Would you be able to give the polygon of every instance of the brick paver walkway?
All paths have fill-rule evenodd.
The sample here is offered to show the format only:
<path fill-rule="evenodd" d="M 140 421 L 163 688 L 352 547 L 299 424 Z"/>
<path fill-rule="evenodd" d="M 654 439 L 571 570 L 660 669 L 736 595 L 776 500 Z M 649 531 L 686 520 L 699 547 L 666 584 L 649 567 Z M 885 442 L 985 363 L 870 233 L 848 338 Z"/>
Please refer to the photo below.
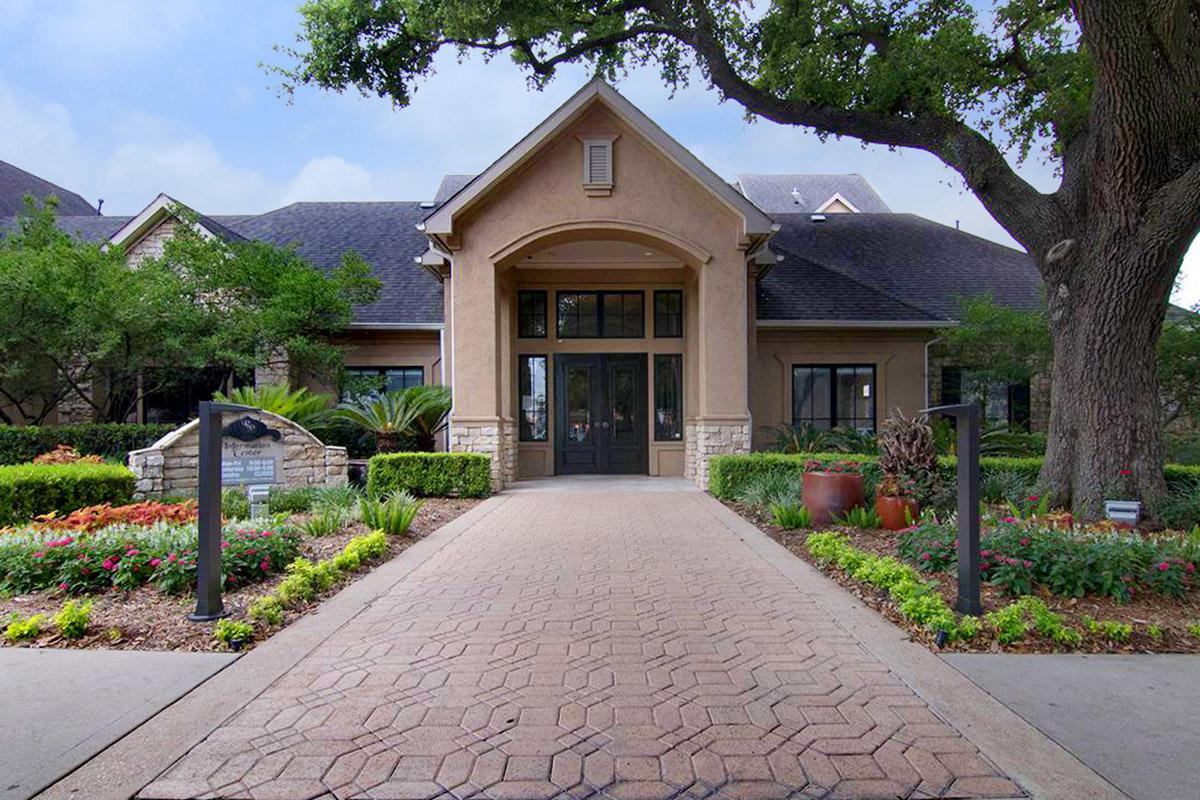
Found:
<path fill-rule="evenodd" d="M 364 798 L 637 798 L 1010 797 L 1021 792 L 816 603 L 722 524 L 711 499 L 698 492 L 654 493 L 588 491 L 517 493 L 494 500 L 498 507 L 369 606 L 143 791 L 141 797 Z"/>

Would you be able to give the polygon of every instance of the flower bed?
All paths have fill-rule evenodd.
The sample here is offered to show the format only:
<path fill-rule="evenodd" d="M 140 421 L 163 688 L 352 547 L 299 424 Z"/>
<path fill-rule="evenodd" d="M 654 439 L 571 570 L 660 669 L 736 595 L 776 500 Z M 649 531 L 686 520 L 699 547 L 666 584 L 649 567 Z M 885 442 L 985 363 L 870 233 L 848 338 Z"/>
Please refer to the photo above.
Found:
<path fill-rule="evenodd" d="M 991 545 L 1003 545 L 1013 537 L 1019 553 L 1031 554 L 1036 546 L 1039 560 L 1021 558 L 1019 569 L 1047 575 L 1081 574 L 1089 577 L 1070 581 L 1071 592 L 1056 594 L 1039 579 L 1029 588 L 1007 583 L 1005 574 L 997 569 L 999 547 L 989 548 L 991 582 L 984 582 L 981 595 L 986 614 L 966 624 L 980 629 L 968 637 L 949 627 L 940 607 L 952 608 L 957 596 L 953 526 L 926 526 L 924 536 L 910 535 L 906 553 L 901 552 L 898 535 L 889 532 L 838 526 L 831 531 L 788 530 L 775 524 L 766 511 L 746 504 L 730 503 L 732 507 L 797 556 L 815 565 L 888 619 L 910 631 L 914 638 L 936 649 L 938 628 L 948 630 L 941 648 L 959 651 L 1072 652 L 1200 652 L 1200 589 L 1185 565 L 1173 560 L 1197 544 L 1179 533 L 1144 536 L 1129 531 L 1054 529 L 1045 521 L 997 521 L 998 530 L 984 534 Z M 907 596 L 895 597 L 890 585 L 871 578 L 902 569 L 942 601 L 925 600 L 901 610 Z M 1077 597 L 1077 585 L 1105 586 L 1105 575 L 1129 575 L 1133 580 L 1112 582 L 1129 588 L 1129 593 L 1089 591 Z M 843 545 L 861 555 L 830 557 L 827 540 L 831 533 Z M 1189 576 L 1181 596 L 1167 576 Z M 943 623 L 931 625 L 928 618 L 913 619 L 914 610 Z M 1022 526 L 1037 528 L 1035 536 L 1021 536 Z M 862 568 L 867 563 L 883 562 L 884 568 Z M 816 536 L 817 554 L 807 545 Z M 956 627 L 963 621 L 951 613 Z M 1108 563 L 1097 553 L 1108 553 Z M 1120 563 L 1119 569 L 1103 564 Z M 1005 559 L 1017 557 L 1001 552 Z"/>
<path fill-rule="evenodd" d="M 88 532 L 116 524 L 151 525 L 161 522 L 176 523 L 192 522 L 196 519 L 198 507 L 195 500 L 186 500 L 176 503 L 150 501 L 114 506 L 108 503 L 79 509 L 61 517 L 55 514 L 42 515 L 34 520 L 34 525 L 57 530 Z"/>
<path fill-rule="evenodd" d="M 185 591 L 174 595 L 162 590 L 156 581 L 147 580 L 126 591 L 112 588 L 87 595 L 91 615 L 84 634 L 76 639 L 67 639 L 52 621 L 70 595 L 56 584 L 28 593 L 0 597 L 0 623 L 6 624 L 14 613 L 21 621 L 42 614 L 44 623 L 35 637 L 1 644 L 42 647 L 205 651 L 222 648 L 211 623 L 192 623 L 185 618 L 195 607 L 193 572 Z M 235 622 L 248 620 L 249 607 L 264 595 L 274 593 L 289 576 L 285 567 L 300 557 L 316 564 L 340 555 L 352 539 L 371 533 L 362 524 L 348 522 L 332 534 L 321 536 L 298 535 L 296 556 L 280 566 L 258 580 L 226 584 L 223 599 Z M 387 536 L 387 551 L 370 563 L 377 564 L 395 556 L 423 536 L 439 528 L 476 504 L 474 500 L 428 499 L 405 536 Z M 297 620 L 337 589 L 336 584 L 284 609 L 282 625 Z M 260 635 L 275 629 L 252 620 Z M 345 569 L 340 580 L 347 581 L 356 573 Z M 42 531 L 49 539 L 71 535 Z M 244 524 L 226 526 L 227 530 L 248 527 Z M 0 537 L 2 545 L 11 533 Z"/>

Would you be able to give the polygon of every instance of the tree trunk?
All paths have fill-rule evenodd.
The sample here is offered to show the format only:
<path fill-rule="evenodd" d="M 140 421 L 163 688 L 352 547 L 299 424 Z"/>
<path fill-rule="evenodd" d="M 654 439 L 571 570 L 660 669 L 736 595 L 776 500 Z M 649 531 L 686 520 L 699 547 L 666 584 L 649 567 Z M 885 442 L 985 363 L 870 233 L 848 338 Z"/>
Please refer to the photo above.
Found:
<path fill-rule="evenodd" d="M 1120 231 L 1110 230 L 1088 233 L 1069 257 L 1073 267 L 1064 281 L 1047 283 L 1054 354 L 1050 423 L 1046 459 L 1041 475 L 1042 487 L 1057 505 L 1070 501 L 1075 514 L 1086 521 L 1100 516 L 1104 499 L 1140 499 L 1152 511 L 1165 492 L 1159 395 L 1155 351 L 1179 258 L 1172 264 L 1161 264 L 1161 255 L 1140 247 Z"/>

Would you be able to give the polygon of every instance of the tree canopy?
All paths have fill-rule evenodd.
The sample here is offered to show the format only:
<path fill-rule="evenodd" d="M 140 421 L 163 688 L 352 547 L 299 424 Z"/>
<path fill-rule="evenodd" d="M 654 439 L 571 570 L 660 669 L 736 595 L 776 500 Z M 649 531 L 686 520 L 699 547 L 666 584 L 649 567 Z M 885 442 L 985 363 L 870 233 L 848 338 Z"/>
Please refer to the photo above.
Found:
<path fill-rule="evenodd" d="M 380 287 L 365 261 L 347 252 L 340 267 L 326 274 L 289 249 L 251 241 L 230 242 L 200 235 L 185 210 L 175 209 L 183 221 L 159 258 L 145 259 L 130 268 L 121 249 L 84 242 L 56 227 L 53 203 L 37 208 L 31 200 L 10 236 L 0 241 L 0 295 L 6 298 L 5 312 L 0 315 L 0 420 L 40 422 L 65 399 L 75 397 L 90 405 L 100 420 L 124 420 L 144 396 L 166 388 L 186 374 L 203 369 L 227 370 L 230 374 L 251 371 L 267 352 L 284 348 L 299 367 L 319 374 L 336 374 L 341 351 L 329 340 L 350 322 L 353 305 L 372 301 Z"/>

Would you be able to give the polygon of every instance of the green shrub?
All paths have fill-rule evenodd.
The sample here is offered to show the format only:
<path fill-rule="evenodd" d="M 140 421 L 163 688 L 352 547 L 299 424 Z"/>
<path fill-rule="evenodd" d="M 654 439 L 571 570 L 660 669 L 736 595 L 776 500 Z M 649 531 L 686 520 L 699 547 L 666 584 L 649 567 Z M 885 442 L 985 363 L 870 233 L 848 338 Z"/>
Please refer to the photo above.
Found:
<path fill-rule="evenodd" d="M 1026 621 L 1023 609 L 1015 602 L 1000 609 L 987 613 L 984 618 L 993 628 L 997 641 L 1002 644 L 1011 644 L 1024 638 L 1030 627 Z"/>
<path fill-rule="evenodd" d="M 422 497 L 487 497 L 491 492 L 491 464 L 489 455 L 476 453 L 386 453 L 371 457 L 368 467 L 367 492 L 373 496 L 385 496 L 401 490 Z"/>
<path fill-rule="evenodd" d="M 5 630 L 5 637 L 8 641 L 13 642 L 34 639 L 40 635 L 45 618 L 44 614 L 36 614 L 24 619 L 14 611 Z"/>
<path fill-rule="evenodd" d="M 73 639 L 81 638 L 85 632 L 89 622 L 92 605 L 91 600 L 79 603 L 73 600 L 67 600 L 57 614 L 53 617 L 54 622 L 60 633 L 64 638 Z"/>
<path fill-rule="evenodd" d="M 250 605 L 247 612 L 250 619 L 260 621 L 269 626 L 277 626 L 282 624 L 284 620 L 284 608 L 278 597 L 272 594 L 262 596 L 253 601 Z"/>
<path fill-rule="evenodd" d="M 299 602 L 312 599 L 316 590 L 313 573 L 316 566 L 311 561 L 305 558 L 297 558 L 286 567 L 287 575 L 276 588 L 276 593 L 282 603 L 286 606 L 294 605 Z"/>
<path fill-rule="evenodd" d="M 386 498 L 364 497 L 360 499 L 360 518 L 364 525 L 375 530 L 380 530 L 391 535 L 402 535 L 406 533 L 424 503 L 403 490 L 390 494 Z"/>
<path fill-rule="evenodd" d="M 789 505 L 799 505 L 802 499 L 802 485 L 799 476 L 782 473 L 765 473 L 754 477 L 743 485 L 737 495 L 737 500 L 760 509 L 767 509 L 774 504 Z"/>
<path fill-rule="evenodd" d="M 783 528 L 791 530 L 811 527 L 811 515 L 805 506 L 792 503 L 771 503 L 770 510 L 772 517 L 776 524 Z"/>
<path fill-rule="evenodd" d="M 326 509 L 337 509 L 345 519 L 353 519 L 357 513 L 361 493 L 351 485 L 333 487 L 321 487 L 312 490 L 312 510 L 319 511 Z"/>
<path fill-rule="evenodd" d="M 283 488 L 272 488 L 269 493 L 268 504 L 269 514 L 295 514 L 306 513 L 311 510 L 314 500 L 314 489 L 306 487 L 289 489 Z"/>
<path fill-rule="evenodd" d="M 222 516 L 228 520 L 244 520 L 249 519 L 251 513 L 249 500 L 243 488 L 223 488 L 222 495 Z"/>
<path fill-rule="evenodd" d="M 345 523 L 344 516 L 339 509 L 330 507 L 322 509 L 300 522 L 298 527 L 306 536 L 315 537 L 329 536 L 339 532 Z"/>
<path fill-rule="evenodd" d="M 1192 623 L 1187 626 L 1188 634 L 1194 638 L 1200 639 L 1200 623 Z"/>
<path fill-rule="evenodd" d="M 229 648 L 238 648 L 243 644 L 252 640 L 254 633 L 254 628 L 249 623 L 227 619 L 220 619 L 214 627 L 213 634 L 214 638 Z"/>
<path fill-rule="evenodd" d="M 65 514 L 83 507 L 108 503 L 119 505 L 129 502 L 135 486 L 135 477 L 126 467 L 108 464 L 74 463 L 75 464 L 43 465 L 26 464 L 11 466 L 0 466 L 0 526 L 26 522 L 37 516 L 53 512 Z"/>
<path fill-rule="evenodd" d="M 128 452 L 148 447 L 160 438 L 175 429 L 176 425 L 166 424 L 101 423 L 48 426 L 16 426 L 0 425 L 0 465 L 20 464 L 32 461 L 35 456 L 54 450 L 58 445 L 71 445 L 82 455 L 97 454 L 107 459 L 126 461 Z"/>
<path fill-rule="evenodd" d="M 863 506 L 856 506 L 848 510 L 839 517 L 835 517 L 834 521 L 838 524 L 856 528 L 873 530 L 882 528 L 882 521 L 874 509 Z"/>
<path fill-rule="evenodd" d="M 980 489 L 980 499 L 988 503 L 1016 503 L 1027 497 L 1034 491 L 1035 483 L 1028 480 L 1027 476 L 1021 472 L 1002 470 L 995 470 L 981 474 Z"/>
<path fill-rule="evenodd" d="M 1096 620 L 1089 616 L 1083 616 L 1083 626 L 1092 634 L 1113 642 L 1120 643 L 1128 641 L 1132 634 L 1132 625 L 1114 620 Z"/>

